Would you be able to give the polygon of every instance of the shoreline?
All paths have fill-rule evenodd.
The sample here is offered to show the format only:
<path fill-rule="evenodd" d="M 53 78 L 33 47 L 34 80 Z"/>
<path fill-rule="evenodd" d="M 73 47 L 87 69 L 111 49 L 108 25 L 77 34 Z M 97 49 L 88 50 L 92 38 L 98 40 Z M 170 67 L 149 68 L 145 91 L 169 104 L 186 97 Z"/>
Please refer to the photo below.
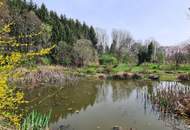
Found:
<path fill-rule="evenodd" d="M 142 72 L 138 72 L 122 71 L 114 73 L 102 73 L 98 72 L 94 73 L 84 72 L 85 71 L 83 70 L 87 68 L 67 68 L 62 66 L 38 66 L 36 67 L 30 68 L 26 68 L 24 67 L 16 69 L 13 73 L 17 75 L 17 76 L 12 77 L 9 79 L 10 83 L 25 84 L 31 85 L 46 84 L 46 83 L 51 84 L 65 84 L 71 82 L 75 82 L 82 78 L 94 80 L 140 80 L 161 81 L 174 81 L 178 82 L 183 81 L 190 81 L 190 74 L 182 72 L 165 71 L 155 72 L 157 71 L 147 72 L 149 73 Z M 98 67 L 94 69 L 98 71 L 99 68 Z"/>

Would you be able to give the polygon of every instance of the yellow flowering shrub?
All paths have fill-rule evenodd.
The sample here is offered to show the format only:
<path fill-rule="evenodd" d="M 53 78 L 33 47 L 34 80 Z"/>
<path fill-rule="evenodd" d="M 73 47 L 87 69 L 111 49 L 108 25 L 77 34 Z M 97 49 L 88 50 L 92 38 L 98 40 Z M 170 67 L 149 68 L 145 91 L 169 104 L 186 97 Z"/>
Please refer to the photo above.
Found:
<path fill-rule="evenodd" d="M 49 53 L 50 51 L 54 46 L 53 47 L 45 49 L 38 51 L 29 52 L 24 54 L 19 52 L 12 52 L 9 54 L 0 54 L 0 116 L 2 116 L 8 120 L 19 129 L 20 127 L 20 123 L 23 115 L 23 111 L 19 109 L 21 105 L 27 103 L 24 99 L 24 94 L 22 91 L 18 91 L 16 88 L 8 86 L 8 81 L 9 77 L 14 77 L 14 76 L 11 72 L 16 68 L 14 67 L 18 67 L 21 62 L 21 60 L 29 58 L 36 56 L 39 56 L 44 55 Z M 13 46 L 20 46 L 23 44 L 19 44 L 14 37 L 5 37 L 8 35 L 4 35 L 12 30 L 10 28 L 11 24 L 8 24 L 1 28 L 0 33 L 0 45 L 5 45 L 5 44 Z M 35 36 L 33 33 L 31 36 Z"/>

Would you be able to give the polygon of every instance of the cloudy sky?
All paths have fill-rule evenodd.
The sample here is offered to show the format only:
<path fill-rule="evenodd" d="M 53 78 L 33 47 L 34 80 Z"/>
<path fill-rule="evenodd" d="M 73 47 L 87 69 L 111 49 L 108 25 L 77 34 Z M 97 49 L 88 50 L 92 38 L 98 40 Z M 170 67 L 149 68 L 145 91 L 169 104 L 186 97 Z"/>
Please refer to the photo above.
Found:
<path fill-rule="evenodd" d="M 66 16 L 83 21 L 90 25 L 101 28 L 106 29 L 109 34 L 113 28 L 116 28 L 124 30 L 128 30 L 132 34 L 135 39 L 139 40 L 143 40 L 151 38 L 155 38 L 157 40 L 163 45 L 173 45 L 186 40 L 190 38 L 190 13 L 188 14 L 188 9 L 190 6 L 190 0 L 34 0 L 37 4 L 45 3 L 48 9 L 54 10 L 59 14 L 66 14 Z"/>

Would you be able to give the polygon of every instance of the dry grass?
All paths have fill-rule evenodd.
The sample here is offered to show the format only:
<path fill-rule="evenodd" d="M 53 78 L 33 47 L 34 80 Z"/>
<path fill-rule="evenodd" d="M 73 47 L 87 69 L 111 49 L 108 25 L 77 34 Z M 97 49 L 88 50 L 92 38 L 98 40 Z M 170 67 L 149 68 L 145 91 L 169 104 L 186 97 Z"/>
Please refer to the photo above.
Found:
<path fill-rule="evenodd" d="M 149 98 L 154 105 L 155 106 L 161 111 L 165 112 L 174 113 L 178 114 L 183 116 L 190 117 L 190 90 L 189 86 L 183 85 L 179 83 L 172 83 L 169 82 L 162 84 L 158 87 L 155 87 L 155 89 L 149 96 Z"/>
<path fill-rule="evenodd" d="M 13 77 L 9 80 L 13 83 L 24 84 L 31 84 L 33 85 L 38 84 L 42 84 L 46 83 L 51 84 L 64 84 L 70 82 L 76 81 L 78 80 L 78 76 L 76 76 L 76 74 L 72 72 L 74 70 L 70 69 L 60 66 L 39 66 L 36 68 L 20 68 L 16 69 L 13 73 L 17 73 L 17 77 Z"/>

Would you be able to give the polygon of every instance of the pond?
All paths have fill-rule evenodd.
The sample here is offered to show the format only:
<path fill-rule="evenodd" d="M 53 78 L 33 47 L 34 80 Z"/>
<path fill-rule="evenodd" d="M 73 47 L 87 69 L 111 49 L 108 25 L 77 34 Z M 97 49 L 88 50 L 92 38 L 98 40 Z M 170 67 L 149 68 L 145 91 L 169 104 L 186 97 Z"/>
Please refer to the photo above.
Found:
<path fill-rule="evenodd" d="M 74 84 L 62 86 L 61 85 L 53 86 L 43 86 L 33 89 L 25 90 L 27 98 L 31 103 L 29 104 L 30 108 L 41 112 L 46 113 L 51 110 L 52 112 L 52 117 L 50 123 L 50 129 L 53 130 L 112 130 L 113 126 L 118 126 L 122 127 L 122 130 L 190 130 L 190 128 L 187 121 L 174 114 L 169 110 L 162 108 L 161 104 L 155 103 L 158 98 L 154 98 L 159 95 L 162 90 L 168 93 L 171 89 L 177 93 L 183 93 L 189 94 L 190 88 L 189 84 L 184 84 L 176 82 L 167 82 L 135 81 L 80 81 Z M 164 101 L 162 106 L 167 106 L 168 109 L 171 109 Z M 164 96 L 168 96 L 167 94 Z"/>

